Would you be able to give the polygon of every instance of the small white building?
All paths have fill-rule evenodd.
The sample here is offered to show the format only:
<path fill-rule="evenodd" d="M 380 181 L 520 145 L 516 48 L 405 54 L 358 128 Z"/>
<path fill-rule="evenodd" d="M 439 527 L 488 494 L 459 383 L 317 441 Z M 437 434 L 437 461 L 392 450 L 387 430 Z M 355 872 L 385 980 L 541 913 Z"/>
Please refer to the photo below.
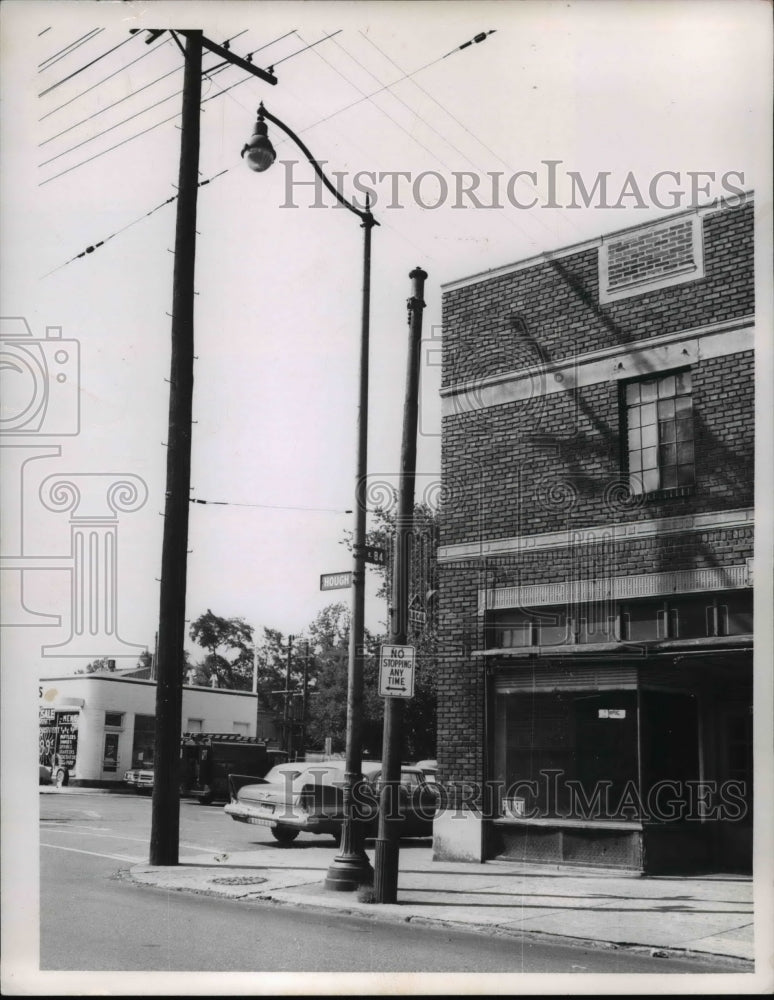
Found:
<path fill-rule="evenodd" d="M 156 684 L 153 680 L 117 676 L 110 673 L 41 678 L 39 687 L 40 761 L 48 763 L 52 754 L 57 754 L 60 763 L 68 768 L 70 783 L 77 785 L 105 786 L 122 782 L 126 769 L 152 765 L 154 745 Z M 259 695 L 249 692 L 183 685 L 181 732 L 211 732 L 263 736 L 258 720 L 264 713 Z"/>

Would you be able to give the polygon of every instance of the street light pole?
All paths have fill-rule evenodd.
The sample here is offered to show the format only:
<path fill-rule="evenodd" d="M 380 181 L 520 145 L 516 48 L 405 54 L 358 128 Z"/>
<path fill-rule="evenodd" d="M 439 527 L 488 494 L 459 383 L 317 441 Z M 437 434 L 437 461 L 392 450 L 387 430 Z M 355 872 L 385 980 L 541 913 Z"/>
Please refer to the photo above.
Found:
<path fill-rule="evenodd" d="M 251 169 L 261 172 L 269 168 L 277 156 L 267 135 L 266 119 L 280 128 L 301 150 L 319 178 L 340 204 L 360 218 L 364 233 L 363 252 L 363 273 L 358 405 L 352 586 L 352 608 L 349 638 L 346 753 L 343 798 L 344 818 L 340 851 L 328 869 L 325 884 L 329 890 L 354 891 L 361 885 L 373 881 L 373 870 L 365 852 L 362 826 L 355 821 L 356 787 L 362 779 L 362 716 L 364 637 L 366 509 L 370 319 L 371 230 L 377 223 L 370 210 L 370 201 L 363 211 L 345 199 L 325 175 L 320 165 L 300 138 L 283 122 L 265 109 L 261 102 L 253 136 L 241 152 Z"/>

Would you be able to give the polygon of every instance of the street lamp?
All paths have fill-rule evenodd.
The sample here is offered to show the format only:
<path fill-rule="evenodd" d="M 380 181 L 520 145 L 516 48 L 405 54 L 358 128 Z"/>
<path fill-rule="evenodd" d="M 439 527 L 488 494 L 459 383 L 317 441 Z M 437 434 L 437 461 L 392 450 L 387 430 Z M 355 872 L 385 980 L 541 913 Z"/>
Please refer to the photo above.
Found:
<path fill-rule="evenodd" d="M 355 891 L 361 884 L 373 882 L 373 870 L 364 849 L 363 827 L 354 820 L 355 787 L 362 779 L 362 716 L 364 632 L 366 502 L 369 353 L 371 230 L 377 223 L 371 213 L 368 198 L 365 210 L 361 210 L 345 199 L 324 174 L 320 165 L 300 138 L 284 123 L 265 109 L 261 102 L 252 138 L 242 149 L 242 156 L 253 171 L 263 172 L 273 164 L 276 154 L 267 133 L 266 119 L 290 137 L 303 153 L 319 178 L 340 204 L 360 218 L 364 234 L 362 309 L 359 379 L 359 399 L 357 425 L 357 453 L 355 487 L 355 521 L 353 550 L 352 599 L 348 667 L 346 756 L 343 795 L 344 818 L 340 850 L 328 870 L 325 882 L 326 888 L 341 891 Z"/>

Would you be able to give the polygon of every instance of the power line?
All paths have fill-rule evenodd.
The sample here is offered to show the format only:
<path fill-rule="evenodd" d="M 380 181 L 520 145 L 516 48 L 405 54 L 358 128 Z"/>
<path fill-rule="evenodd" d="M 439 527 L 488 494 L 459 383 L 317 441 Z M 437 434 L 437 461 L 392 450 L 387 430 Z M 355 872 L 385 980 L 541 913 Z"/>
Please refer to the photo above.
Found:
<path fill-rule="evenodd" d="M 178 72 L 184 67 L 180 65 L 125 96 L 102 108 L 92 114 L 50 137 L 39 144 L 39 148 L 43 146 L 115 107 L 121 103 L 131 98 L 173 74 Z"/>
<path fill-rule="evenodd" d="M 191 503 L 203 505 L 216 505 L 249 508 L 302 511 L 309 512 L 326 512 L 338 514 L 351 514 L 354 512 L 349 509 L 341 509 L 301 506 L 259 504 L 241 503 L 225 501 L 196 499 L 198 498 L 189 498 Z"/>
<path fill-rule="evenodd" d="M 40 97 L 44 96 L 100 61 L 129 42 L 133 40 L 134 36 L 130 36 L 75 71 L 56 83 L 52 85 L 38 95 Z"/>
<path fill-rule="evenodd" d="M 76 169 L 81 166 L 93 161 L 101 156 L 118 148 L 129 142 L 146 134 L 156 128 L 171 121 L 175 118 L 179 116 L 180 112 L 177 113 L 161 121 L 150 127 L 145 129 L 140 132 L 135 134 L 107 149 L 100 152 L 89 158 L 74 165 L 66 169 L 39 183 L 39 186 L 46 184 Z M 289 32 L 277 39 L 260 47 L 261 49 L 266 48 L 278 41 L 286 37 L 290 34 L 292 34 L 295 32 Z M 221 89 L 219 87 L 219 94 L 213 95 L 213 97 L 223 93 L 232 88 Z M 246 81 L 254 78 L 251 76 L 247 76 L 239 83 L 248 82 Z M 205 103 L 212 98 L 205 98 L 202 102 L 203 105 Z M 144 110 L 149 110 L 157 105 L 152 105 Z M 144 112 L 138 112 L 138 114 L 132 117 L 136 117 Z M 69 152 L 78 147 L 76 146 L 67 151 Z M 148 55 L 149 53 L 147 52 L 142 55 Z M 51 160 L 45 161 L 46 163 L 51 162 Z M 168 44 L 168 39 L 164 44 Z M 254 52 L 259 51 L 257 48 Z M 213 85 L 217 87 L 217 83 Z M 250 56 L 254 53 L 249 53 Z M 119 69 L 116 73 L 121 71 Z M 161 101 L 156 103 L 162 103 Z M 127 121 L 132 119 L 126 119 Z M 64 155 L 63 153 L 58 155 Z M 56 159 L 57 157 L 51 158 Z M 135 37 L 134 35 L 130 37 Z M 41 164 L 42 167 L 44 164 Z M 131 63 L 128 65 L 132 65 Z M 115 74 L 110 75 L 116 75 Z M 109 130 L 104 131 L 110 131 Z M 99 134 L 105 134 L 104 133 Z M 84 145 L 83 144 L 78 145 Z"/>
<path fill-rule="evenodd" d="M 513 172 L 513 168 L 500 156 L 493 150 L 443 104 L 439 101 L 424 87 L 413 79 L 412 84 L 424 94 L 452 120 L 498 161 Z M 399 64 L 394 60 L 370 38 L 363 31 L 359 31 L 363 38 L 367 41 L 386 59 L 397 69 L 403 72 Z M 533 193 L 543 194 L 537 184 L 528 185 Z M 538 216 L 538 223 L 546 229 L 552 232 L 551 227 Z M 462 155 L 472 164 L 482 169 L 463 153 Z M 466 47 L 471 42 L 459 47 L 447 55 Z M 520 182 L 527 185 L 527 181 L 519 177 Z M 509 216 L 505 217 L 513 224 Z M 520 231 L 524 232 L 520 227 L 516 227 Z"/>
<path fill-rule="evenodd" d="M 41 121 L 77 100 L 94 89 L 148 56 L 163 49 L 167 45 L 171 42 L 167 38 L 161 45 L 145 51 L 138 57 L 126 65 L 121 67 L 58 107 L 50 111 L 38 120 Z M 182 64 L 173 70 L 167 73 L 116 102 L 77 123 L 40 144 L 41 146 L 54 139 L 107 110 L 124 100 L 162 80 L 173 73 L 183 68 Z M 223 44 L 226 45 L 246 32 L 250 29 L 245 29 L 225 40 Z"/>
<path fill-rule="evenodd" d="M 173 115 L 112 146 L 78 163 L 40 182 L 38 186 L 42 186 L 92 161 L 161 126 L 179 117 L 182 112 L 178 111 Z"/>
<path fill-rule="evenodd" d="M 73 42 L 59 50 L 38 64 L 38 71 L 42 72 L 61 59 L 105 30 L 104 28 L 95 28 L 80 37 Z"/>
<path fill-rule="evenodd" d="M 94 244 L 89 246 L 84 250 L 42 276 L 44 278 L 60 270 L 76 260 L 84 258 L 103 246 L 110 240 L 152 215 L 159 210 L 177 199 L 177 195 L 173 195 L 145 213 Z M 229 167 L 198 183 L 200 188 L 207 185 L 227 172 Z"/>
<path fill-rule="evenodd" d="M 43 121 L 51 115 L 61 110 L 77 100 L 81 97 L 93 90 L 143 59 L 157 52 L 162 50 L 165 46 L 170 44 L 170 40 L 166 39 L 162 44 L 153 48 L 144 51 L 141 55 L 130 62 L 111 73 L 82 92 L 64 103 L 48 112 L 38 120 Z"/>
<path fill-rule="evenodd" d="M 273 63 L 271 67 L 272 70 L 278 65 L 285 61 L 314 47 L 322 42 L 334 37 L 340 33 L 342 29 L 338 29 L 338 30 L 316 41 L 305 46 L 301 49 L 284 57 L 277 62 Z M 299 39 L 303 41 L 303 40 L 299 34 Z"/>
<path fill-rule="evenodd" d="M 162 99 L 97 133 L 89 137 L 43 162 L 37 166 L 42 167 L 72 152 L 114 130 L 155 108 L 173 98 L 181 94 L 183 90 L 179 90 Z"/>

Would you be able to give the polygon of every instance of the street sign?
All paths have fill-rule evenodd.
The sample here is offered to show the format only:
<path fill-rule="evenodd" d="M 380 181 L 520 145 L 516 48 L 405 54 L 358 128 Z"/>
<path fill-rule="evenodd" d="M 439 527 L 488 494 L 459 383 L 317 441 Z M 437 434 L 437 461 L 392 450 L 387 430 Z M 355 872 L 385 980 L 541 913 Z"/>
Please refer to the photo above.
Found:
<path fill-rule="evenodd" d="M 380 655 L 379 695 L 383 697 L 393 697 L 412 698 L 414 694 L 415 647 L 406 645 L 382 645 Z"/>
<path fill-rule="evenodd" d="M 368 563 L 379 566 L 384 566 L 386 563 L 386 549 L 374 546 L 366 545 L 364 548 L 364 559 L 366 563 Z"/>
<path fill-rule="evenodd" d="M 352 587 L 352 571 L 347 571 L 338 573 L 324 574 L 320 575 L 320 590 L 325 591 L 339 589 L 346 589 Z"/>

